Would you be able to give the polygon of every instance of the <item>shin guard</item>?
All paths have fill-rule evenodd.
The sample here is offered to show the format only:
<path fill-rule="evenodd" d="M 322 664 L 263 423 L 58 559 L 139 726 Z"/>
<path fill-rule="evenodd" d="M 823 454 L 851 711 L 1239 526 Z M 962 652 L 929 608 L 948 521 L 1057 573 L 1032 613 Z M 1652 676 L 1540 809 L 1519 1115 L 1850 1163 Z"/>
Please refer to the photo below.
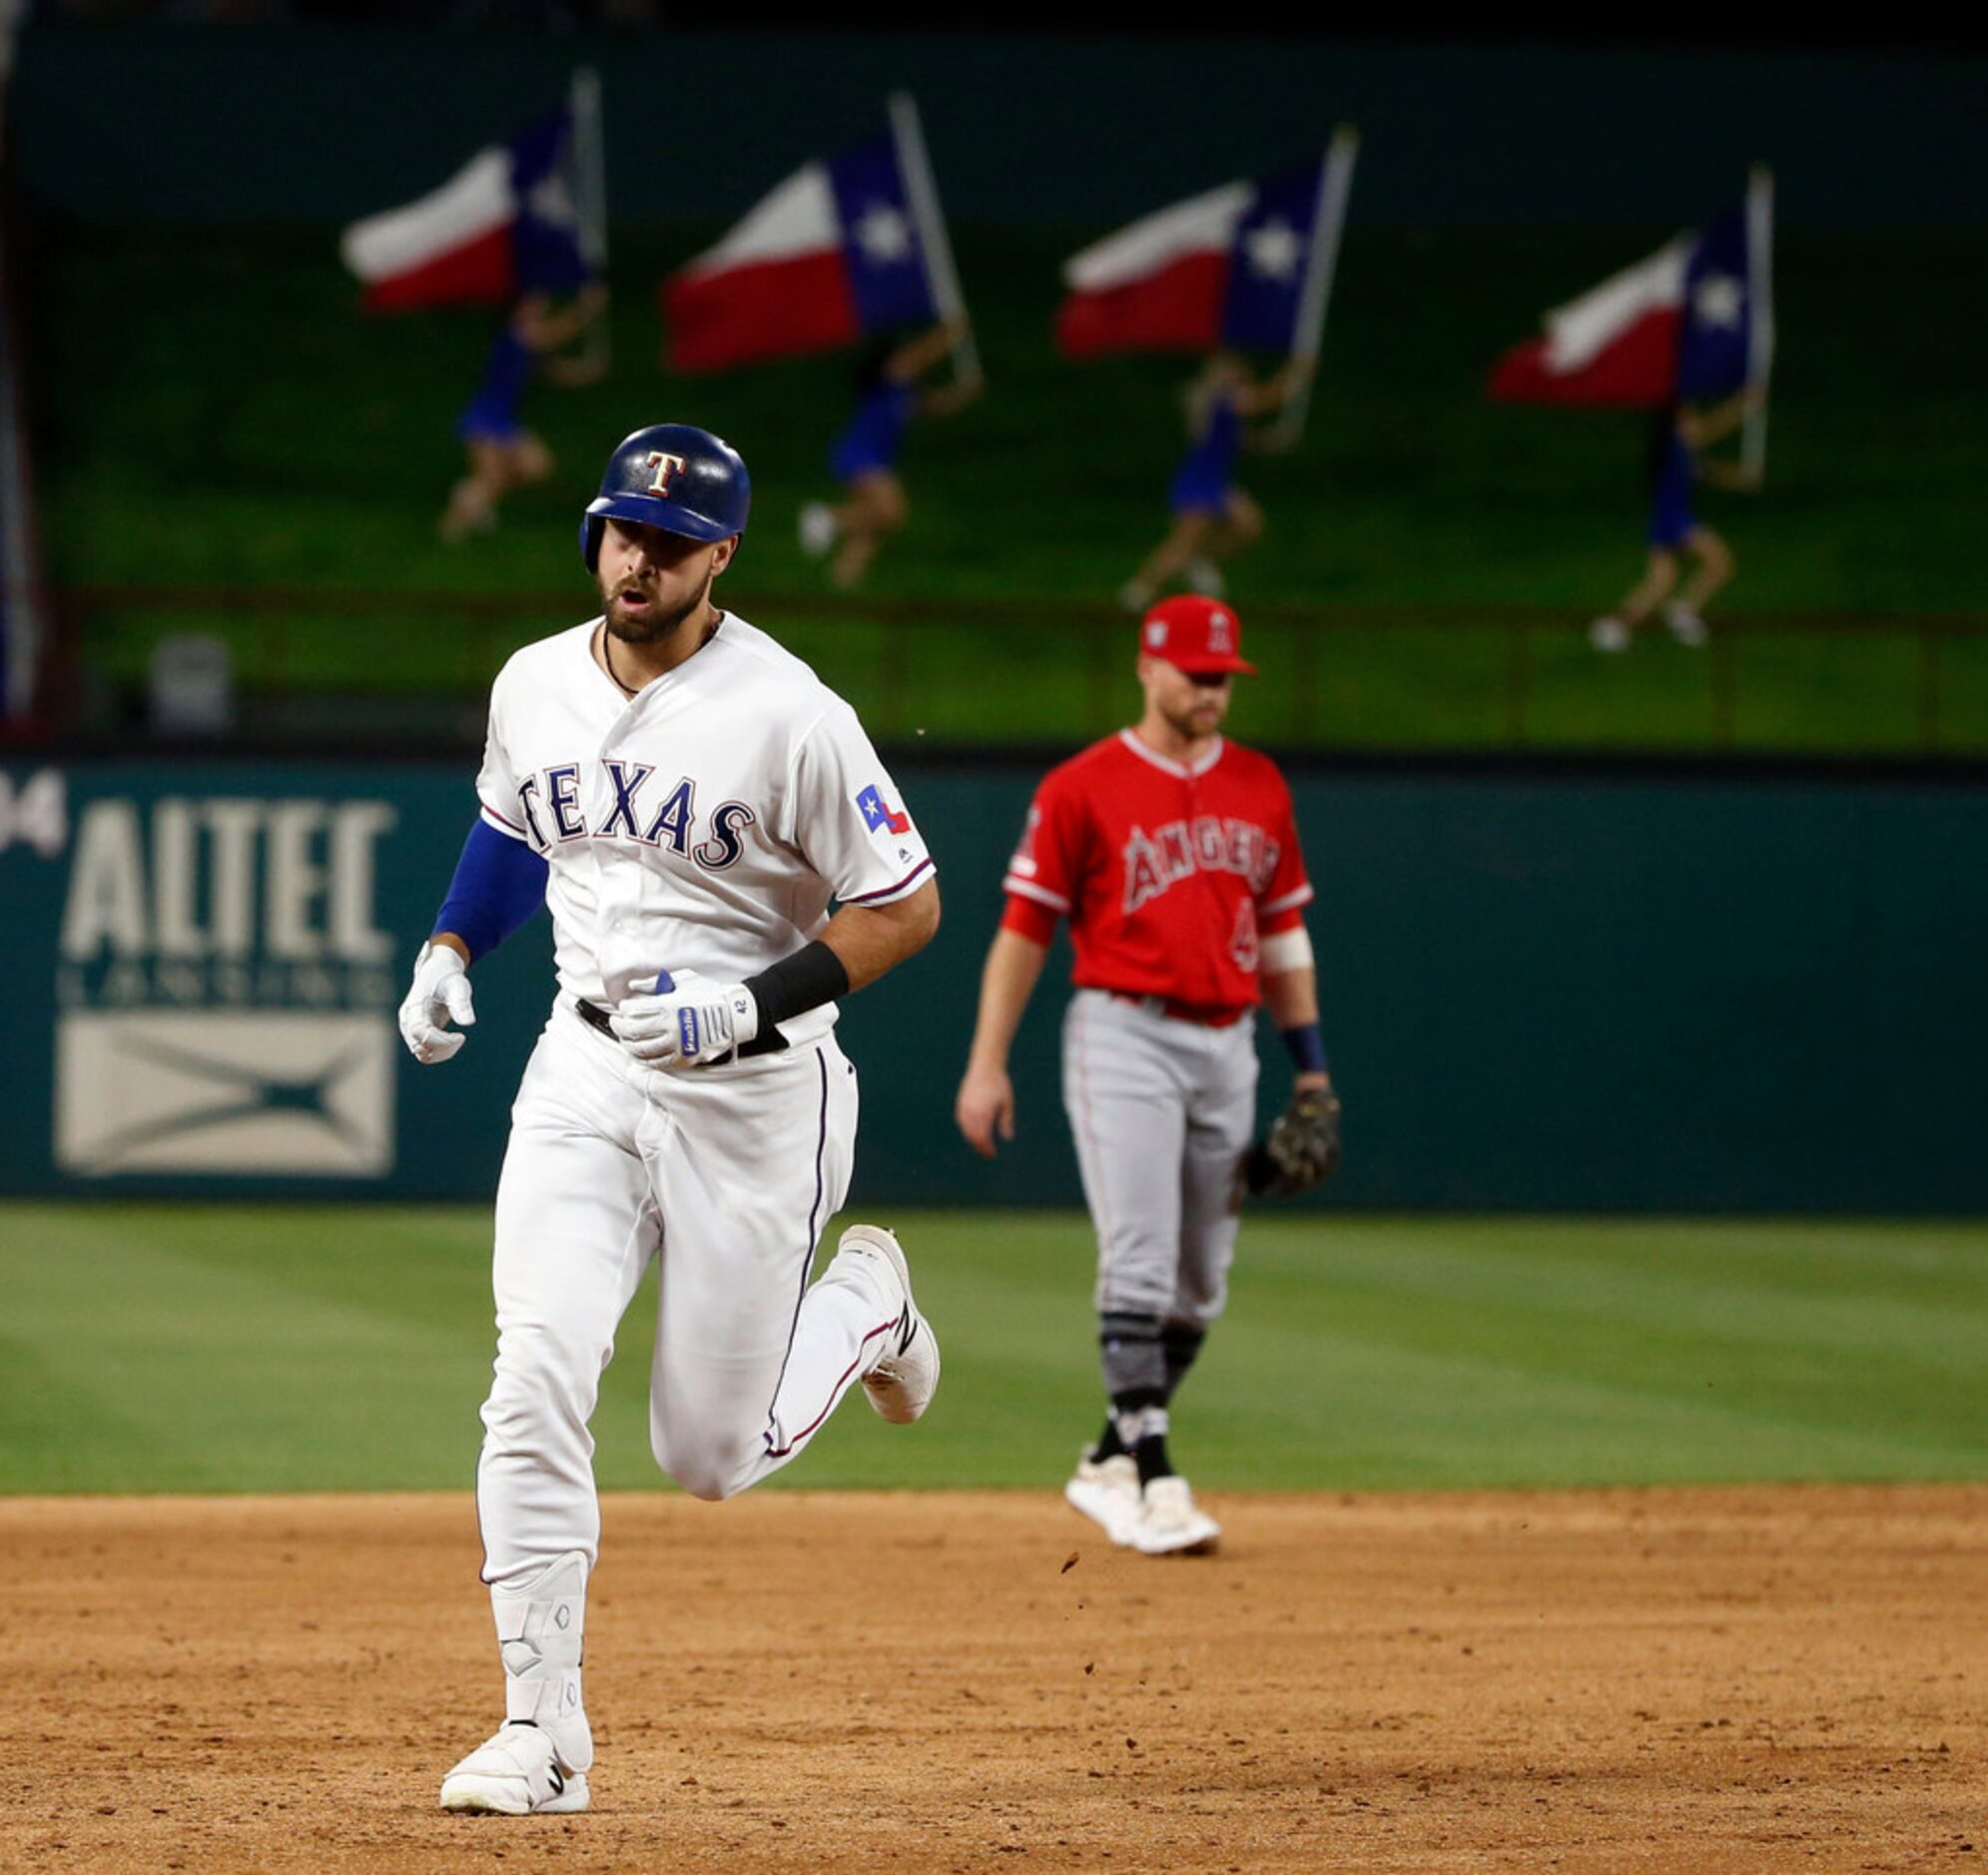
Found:
<path fill-rule="evenodd" d="M 577 1551 L 561 1558 L 520 1584 L 492 1583 L 490 1591 L 496 1631 L 506 1676 L 506 1719 L 532 1723 L 548 1735 L 562 1764 L 570 1771 L 586 1771 L 593 1762 L 593 1745 L 582 1699 L 581 1676 L 587 1562 Z"/>

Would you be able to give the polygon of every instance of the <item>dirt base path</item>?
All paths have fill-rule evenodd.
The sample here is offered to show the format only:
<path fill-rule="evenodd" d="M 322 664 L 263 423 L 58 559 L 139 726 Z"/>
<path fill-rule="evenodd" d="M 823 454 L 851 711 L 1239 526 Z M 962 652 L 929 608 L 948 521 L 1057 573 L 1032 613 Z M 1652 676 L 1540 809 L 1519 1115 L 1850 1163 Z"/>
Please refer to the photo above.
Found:
<path fill-rule="evenodd" d="M 581 1818 L 453 1819 L 434 1808 L 439 1775 L 496 1722 L 497 1672 L 468 1497 L 1 1501 L 0 1753 L 9 1784 L 0 1867 L 41 1871 L 294 1870 L 1988 1870 L 1988 1488 L 1798 1489 L 1221 1501 L 1230 1539 L 1219 1559 L 1154 1562 L 1118 1553 L 1051 1496 L 764 1494 L 717 1508 L 666 1495 L 612 1497 L 589 1618 L 588 1701 L 600 1747 L 592 1811 Z"/>

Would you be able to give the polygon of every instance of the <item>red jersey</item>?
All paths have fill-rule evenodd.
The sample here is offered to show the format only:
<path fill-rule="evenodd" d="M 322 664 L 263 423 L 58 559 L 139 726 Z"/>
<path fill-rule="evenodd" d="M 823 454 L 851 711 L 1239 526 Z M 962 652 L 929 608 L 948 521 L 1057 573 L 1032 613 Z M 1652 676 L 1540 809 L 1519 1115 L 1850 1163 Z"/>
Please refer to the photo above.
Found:
<path fill-rule="evenodd" d="M 1259 1003 L 1259 937 L 1295 928 L 1314 893 L 1305 876 L 1287 784 L 1268 756 L 1220 740 L 1190 768 L 1154 752 L 1125 729 L 1055 768 L 1041 783 L 1005 878 L 1004 928 L 1046 944 L 1061 915 L 1071 922 L 1074 985 L 1166 999 L 1214 1014 L 1243 1011 Z"/>

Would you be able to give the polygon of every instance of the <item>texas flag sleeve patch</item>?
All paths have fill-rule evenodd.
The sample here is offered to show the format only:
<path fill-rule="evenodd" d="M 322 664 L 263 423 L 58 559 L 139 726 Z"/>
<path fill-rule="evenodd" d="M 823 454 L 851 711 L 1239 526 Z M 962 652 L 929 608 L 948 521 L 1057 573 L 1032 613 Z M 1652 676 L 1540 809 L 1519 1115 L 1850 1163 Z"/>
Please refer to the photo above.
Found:
<path fill-rule="evenodd" d="M 882 794 L 880 785 L 872 784 L 856 797 L 856 805 L 862 814 L 866 824 L 872 831 L 903 835 L 911 830 L 912 823 L 909 814 L 889 806 Z"/>

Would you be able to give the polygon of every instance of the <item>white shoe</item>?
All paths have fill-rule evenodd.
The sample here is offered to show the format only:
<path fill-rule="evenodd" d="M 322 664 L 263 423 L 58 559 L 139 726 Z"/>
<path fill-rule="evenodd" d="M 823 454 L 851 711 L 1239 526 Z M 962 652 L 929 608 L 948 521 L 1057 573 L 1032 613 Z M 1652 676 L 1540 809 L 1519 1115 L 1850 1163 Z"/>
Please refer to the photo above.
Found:
<path fill-rule="evenodd" d="M 913 1299 L 907 1261 L 893 1233 L 877 1227 L 856 1225 L 843 1233 L 837 1256 L 866 1259 L 882 1287 L 901 1301 L 901 1311 L 886 1340 L 885 1351 L 862 1379 L 873 1408 L 890 1424 L 908 1424 L 920 1419 L 930 1405 L 940 1380 L 941 1358 L 936 1336 Z"/>
<path fill-rule="evenodd" d="M 1628 650 L 1631 640 L 1631 628 L 1620 618 L 1608 616 L 1594 620 L 1589 629 L 1589 640 L 1596 651 L 1607 653 L 1619 653 Z"/>
<path fill-rule="evenodd" d="M 1196 1506 L 1186 1479 L 1175 1475 L 1151 1479 L 1142 1490 L 1142 1512 L 1131 1534 L 1131 1547 L 1148 1556 L 1213 1554 L 1219 1544 L 1220 1526 Z"/>
<path fill-rule="evenodd" d="M 1148 610 L 1155 597 L 1154 589 L 1142 581 L 1136 579 L 1127 582 L 1119 591 L 1118 602 L 1122 609 L 1128 612 L 1141 614 Z"/>
<path fill-rule="evenodd" d="M 1129 1547 L 1143 1510 L 1135 1459 L 1123 1452 L 1101 1461 L 1093 1460 L 1087 1448 L 1080 1457 L 1075 1473 L 1063 1488 L 1066 1502 L 1099 1526 L 1115 1546 Z"/>
<path fill-rule="evenodd" d="M 1708 629 L 1703 619 L 1688 607 L 1680 603 L 1672 602 L 1665 610 L 1665 625 L 1678 643 L 1691 648 L 1702 647 L 1707 641 Z"/>
<path fill-rule="evenodd" d="M 590 1798 L 585 1773 L 562 1765 L 547 1734 L 527 1721 L 510 1722 L 453 1767 L 441 1784 L 439 1802 L 442 1809 L 458 1813 L 537 1814 L 568 1814 L 586 1810 Z"/>
<path fill-rule="evenodd" d="M 1188 589 L 1195 594 L 1211 598 L 1223 598 L 1226 589 L 1224 577 L 1215 561 L 1205 558 L 1196 558 L 1187 562 L 1182 570 L 1182 578 Z"/>
<path fill-rule="evenodd" d="M 799 531 L 802 548 L 811 557 L 821 557 L 827 554 L 836 542 L 838 531 L 833 509 L 827 503 L 816 501 L 805 504 L 799 515 Z"/>

